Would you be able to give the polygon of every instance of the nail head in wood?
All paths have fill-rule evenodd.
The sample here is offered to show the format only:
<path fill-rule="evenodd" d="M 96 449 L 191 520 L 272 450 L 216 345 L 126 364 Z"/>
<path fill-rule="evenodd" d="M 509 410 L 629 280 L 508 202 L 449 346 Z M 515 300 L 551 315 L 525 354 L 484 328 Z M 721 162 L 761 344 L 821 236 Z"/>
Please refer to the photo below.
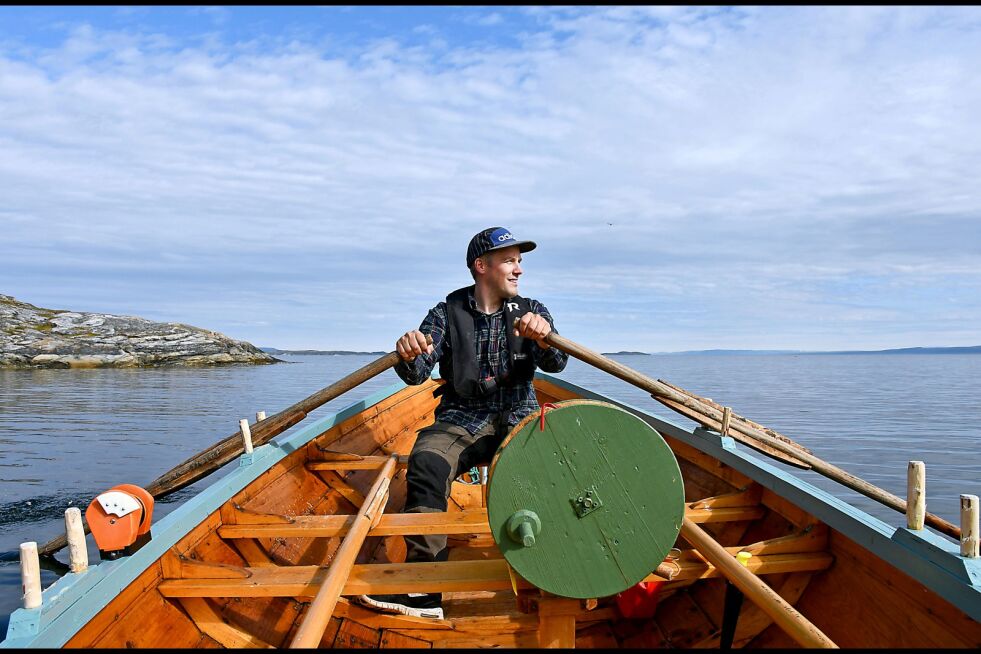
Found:
<path fill-rule="evenodd" d="M 88 567 L 88 554 L 80 508 L 72 507 L 65 511 L 65 521 L 67 541 L 69 549 L 69 568 L 72 573 L 81 573 L 86 571 Z"/>
<path fill-rule="evenodd" d="M 247 419 L 240 419 L 240 430 L 242 434 L 244 446 L 244 452 L 247 454 L 253 454 L 253 447 L 250 429 Z"/>
<path fill-rule="evenodd" d="M 979 497 L 975 495 L 962 494 L 960 498 L 961 518 L 961 555 L 967 558 L 979 558 L 979 522 Z"/>
<path fill-rule="evenodd" d="M 25 609 L 31 609 L 40 608 L 42 601 L 42 596 L 39 559 L 37 543 L 32 541 L 20 544 L 20 557 L 23 593 L 23 605 Z"/>
<path fill-rule="evenodd" d="M 914 530 L 920 530 L 924 528 L 926 509 L 925 488 L 926 484 L 925 465 L 923 461 L 910 461 L 908 465 L 907 514 L 907 528 Z"/>

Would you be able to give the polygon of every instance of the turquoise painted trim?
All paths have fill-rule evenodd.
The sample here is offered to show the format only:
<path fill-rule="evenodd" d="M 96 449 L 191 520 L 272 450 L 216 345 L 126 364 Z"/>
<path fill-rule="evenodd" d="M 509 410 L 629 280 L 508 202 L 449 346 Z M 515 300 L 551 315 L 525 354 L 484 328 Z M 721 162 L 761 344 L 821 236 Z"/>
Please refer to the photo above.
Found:
<path fill-rule="evenodd" d="M 678 439 L 721 461 L 791 502 L 932 590 L 976 620 L 981 622 L 981 559 L 967 559 L 959 555 L 959 544 L 925 529 L 916 531 L 891 526 L 815 486 L 776 466 L 750 448 L 740 445 L 730 437 L 722 438 L 719 433 L 700 428 L 691 430 L 671 421 L 627 404 L 615 401 L 566 381 L 538 372 L 540 378 L 588 398 L 609 402 L 632 412 L 659 431 Z"/>
<path fill-rule="evenodd" d="M 304 427 L 295 426 L 270 442 L 255 449 L 248 464 L 241 457 L 238 464 L 226 466 L 227 474 L 153 525 L 151 531 L 152 539 L 133 555 L 93 566 L 82 574 L 68 573 L 42 592 L 42 608 L 32 610 L 18 609 L 11 614 L 6 637 L 0 648 L 60 648 L 113 599 L 187 533 L 220 507 L 225 502 L 277 463 L 328 429 L 405 388 L 406 384 L 398 382 Z"/>

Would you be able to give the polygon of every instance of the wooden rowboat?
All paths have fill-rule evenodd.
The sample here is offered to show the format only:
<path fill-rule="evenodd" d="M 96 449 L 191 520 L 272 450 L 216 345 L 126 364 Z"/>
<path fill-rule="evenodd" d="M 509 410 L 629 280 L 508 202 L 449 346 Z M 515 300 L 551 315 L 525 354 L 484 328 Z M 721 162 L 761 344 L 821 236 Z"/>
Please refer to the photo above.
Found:
<path fill-rule="evenodd" d="M 737 581 L 730 567 L 694 536 L 696 530 L 724 548 L 731 562 L 738 551 L 752 553 L 745 569 L 753 584 L 762 582 L 833 644 L 842 647 L 981 647 L 981 559 L 961 557 L 958 544 L 930 531 L 893 527 L 825 493 L 735 440 L 704 428 L 692 429 L 540 373 L 535 382 L 540 404 L 580 399 L 596 400 L 623 408 L 657 431 L 673 452 L 683 479 L 685 525 L 671 553 L 645 580 L 662 582 L 653 618 L 627 618 L 616 596 L 572 599 L 541 591 L 510 568 L 490 532 L 485 484 L 454 482 L 448 512 L 404 514 L 405 465 L 418 429 L 432 422 L 440 380 L 410 387 L 397 384 L 324 419 L 295 427 L 238 459 L 220 479 L 152 526 L 152 539 L 134 554 L 68 574 L 44 591 L 41 607 L 14 611 L 3 647 L 285 647 L 298 642 L 298 634 L 314 633 L 313 647 L 719 647 L 728 585 Z M 785 647 L 803 641 L 748 591 L 732 636 L 733 647 Z M 361 593 L 443 592 L 445 620 L 373 613 L 350 600 Z M 446 562 L 405 564 L 405 534 L 448 533 L 450 558 Z"/>

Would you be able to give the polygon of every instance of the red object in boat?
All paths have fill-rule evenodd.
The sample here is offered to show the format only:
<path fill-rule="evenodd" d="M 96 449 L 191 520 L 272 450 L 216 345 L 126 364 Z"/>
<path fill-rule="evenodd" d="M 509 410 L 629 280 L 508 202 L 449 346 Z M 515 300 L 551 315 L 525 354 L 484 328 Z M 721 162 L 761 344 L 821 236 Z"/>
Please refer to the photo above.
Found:
<path fill-rule="evenodd" d="M 657 581 L 646 582 L 642 581 L 630 588 L 616 595 L 616 602 L 618 610 L 624 618 L 633 619 L 648 619 L 654 616 L 656 609 L 660 587 L 665 582 Z"/>

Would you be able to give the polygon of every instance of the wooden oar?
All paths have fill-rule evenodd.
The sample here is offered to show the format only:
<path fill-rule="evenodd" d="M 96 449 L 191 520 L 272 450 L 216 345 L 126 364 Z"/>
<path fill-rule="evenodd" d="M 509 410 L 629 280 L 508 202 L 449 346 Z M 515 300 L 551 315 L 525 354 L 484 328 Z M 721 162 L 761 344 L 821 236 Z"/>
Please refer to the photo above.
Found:
<path fill-rule="evenodd" d="M 733 414 L 729 427 L 730 435 L 739 440 L 736 432 L 743 437 L 759 442 L 795 458 L 808 465 L 817 472 L 902 513 L 906 513 L 906 501 L 815 456 L 805 449 L 792 441 L 786 442 L 769 434 L 762 428 L 754 427 L 752 423 Z M 552 332 L 544 339 L 551 345 L 574 357 L 647 391 L 657 398 L 664 398 L 707 416 L 721 424 L 722 412 L 713 407 L 698 400 L 688 392 L 680 392 L 639 372 Z M 952 523 L 934 514 L 926 513 L 925 523 L 939 531 L 960 540 L 961 530 Z"/>
<path fill-rule="evenodd" d="M 400 361 L 399 355 L 393 351 L 368 364 L 331 385 L 322 389 L 284 410 L 256 424 L 251 430 L 253 447 L 260 446 L 305 418 L 308 413 L 394 366 Z M 244 449 L 241 429 L 230 436 L 216 443 L 171 469 L 150 483 L 145 489 L 156 499 L 166 496 L 191 484 L 210 474 L 243 453 Z M 39 548 L 39 555 L 50 556 L 67 544 L 66 535 L 60 535 Z M 431 338 L 427 335 L 427 342 L 431 344 Z M 85 532 L 90 533 L 86 523 Z"/>

